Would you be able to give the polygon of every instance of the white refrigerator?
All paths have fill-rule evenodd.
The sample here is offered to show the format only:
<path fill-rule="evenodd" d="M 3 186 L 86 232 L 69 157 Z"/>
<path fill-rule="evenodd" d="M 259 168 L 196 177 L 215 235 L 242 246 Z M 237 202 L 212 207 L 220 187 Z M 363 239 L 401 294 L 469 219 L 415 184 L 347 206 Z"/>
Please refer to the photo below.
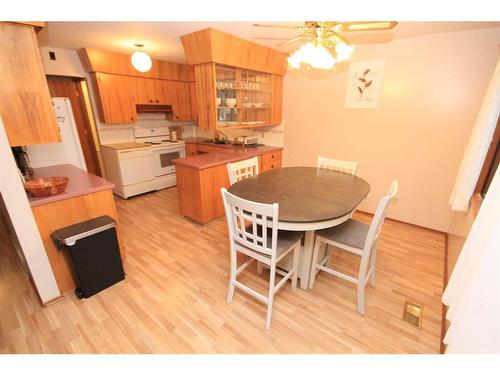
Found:
<path fill-rule="evenodd" d="M 71 164 L 84 170 L 87 170 L 72 110 L 69 98 L 53 97 L 52 102 L 57 121 L 60 131 L 62 141 L 58 143 L 33 145 L 25 146 L 30 160 L 31 166 L 35 168 L 61 164 Z"/>

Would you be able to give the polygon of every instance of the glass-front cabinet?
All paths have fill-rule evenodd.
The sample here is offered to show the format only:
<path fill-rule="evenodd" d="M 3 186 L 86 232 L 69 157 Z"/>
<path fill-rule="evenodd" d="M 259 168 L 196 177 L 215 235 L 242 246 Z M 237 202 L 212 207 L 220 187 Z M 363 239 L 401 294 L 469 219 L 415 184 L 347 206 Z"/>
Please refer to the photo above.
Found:
<path fill-rule="evenodd" d="M 274 125 L 273 110 L 273 74 L 248 70 L 215 64 L 215 70 L 216 101 L 217 117 L 217 128 L 221 129 L 226 128 L 247 128 Z"/>

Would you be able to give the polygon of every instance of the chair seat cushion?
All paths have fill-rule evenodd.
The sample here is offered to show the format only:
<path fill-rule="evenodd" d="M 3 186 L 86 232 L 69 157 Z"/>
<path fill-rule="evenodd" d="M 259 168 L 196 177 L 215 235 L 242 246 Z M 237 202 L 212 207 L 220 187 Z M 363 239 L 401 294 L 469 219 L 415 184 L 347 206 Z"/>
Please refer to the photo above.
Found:
<path fill-rule="evenodd" d="M 278 230 L 277 253 L 278 258 L 298 241 L 302 239 L 304 233 L 299 231 L 292 231 Z M 269 235 L 268 240 L 272 239 Z"/>
<path fill-rule="evenodd" d="M 277 258 L 290 249 L 296 242 L 301 240 L 305 232 L 299 231 L 294 231 L 278 230 L 277 248 L 276 253 Z M 270 246 L 272 235 L 272 231 L 268 228 L 267 240 L 268 246 Z M 260 237 L 262 228 L 263 227 L 258 226 L 257 230 Z M 252 226 L 247 227 L 247 231 L 251 233 L 252 231 Z M 266 254 L 261 254 L 264 256 L 270 258 L 270 256 Z M 249 250 L 256 251 L 246 246 Z M 239 244 L 241 246 L 245 246 L 240 243 Z"/>
<path fill-rule="evenodd" d="M 324 238 L 333 241 L 352 247 L 359 249 L 363 249 L 370 225 L 351 219 L 339 225 L 318 231 L 316 231 L 316 235 Z"/>

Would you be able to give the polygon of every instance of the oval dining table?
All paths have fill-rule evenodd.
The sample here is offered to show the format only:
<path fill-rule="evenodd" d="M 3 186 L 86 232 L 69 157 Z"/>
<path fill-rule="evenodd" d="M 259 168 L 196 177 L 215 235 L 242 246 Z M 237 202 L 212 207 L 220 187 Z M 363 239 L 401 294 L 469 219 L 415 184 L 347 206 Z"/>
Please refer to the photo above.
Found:
<path fill-rule="evenodd" d="M 296 231 L 305 231 L 304 243 L 299 262 L 299 271 L 300 285 L 302 289 L 307 289 L 311 266 L 314 241 L 314 231 L 338 225 L 348 220 L 361 202 L 368 194 L 371 186 L 362 178 L 345 173 L 313 167 L 285 167 L 264 172 L 233 184 L 228 191 L 237 196 L 251 201 L 270 204 L 279 203 L 279 217 L 278 228 L 283 230 Z M 279 263 L 280 268 L 287 269 L 291 268 L 291 263 L 285 258 Z"/>

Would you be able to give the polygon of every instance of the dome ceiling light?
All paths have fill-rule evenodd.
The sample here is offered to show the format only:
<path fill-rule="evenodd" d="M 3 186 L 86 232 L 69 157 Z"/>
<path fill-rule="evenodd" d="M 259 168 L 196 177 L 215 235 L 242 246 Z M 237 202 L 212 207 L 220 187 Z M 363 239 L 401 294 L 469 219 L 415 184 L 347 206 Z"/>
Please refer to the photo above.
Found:
<path fill-rule="evenodd" d="M 144 47 L 144 45 L 140 44 L 135 44 L 138 50 L 133 53 L 131 57 L 131 62 L 134 68 L 140 72 L 147 72 L 151 69 L 152 65 L 152 61 L 149 55 L 145 52 L 140 49 Z"/>

